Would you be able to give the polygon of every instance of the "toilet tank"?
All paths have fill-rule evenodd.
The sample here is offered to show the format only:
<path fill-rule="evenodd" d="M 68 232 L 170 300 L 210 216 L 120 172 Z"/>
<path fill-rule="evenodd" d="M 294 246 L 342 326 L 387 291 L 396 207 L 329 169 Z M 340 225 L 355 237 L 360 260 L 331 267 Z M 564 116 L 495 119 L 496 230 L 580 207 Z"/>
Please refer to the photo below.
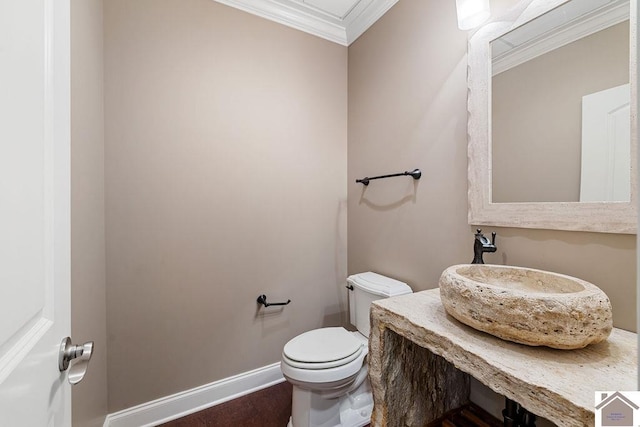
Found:
<path fill-rule="evenodd" d="M 406 283 L 372 272 L 366 272 L 348 276 L 347 281 L 350 289 L 349 296 L 349 301 L 350 323 L 354 326 L 364 335 L 368 337 L 370 330 L 369 310 L 372 302 L 379 299 L 412 293 L 411 289 Z"/>

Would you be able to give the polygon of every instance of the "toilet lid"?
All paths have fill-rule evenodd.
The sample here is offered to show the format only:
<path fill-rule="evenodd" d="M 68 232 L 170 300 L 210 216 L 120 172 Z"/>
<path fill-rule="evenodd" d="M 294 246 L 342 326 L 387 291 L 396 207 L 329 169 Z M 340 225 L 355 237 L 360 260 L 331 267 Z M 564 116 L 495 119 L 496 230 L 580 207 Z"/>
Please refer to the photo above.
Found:
<path fill-rule="evenodd" d="M 358 340 L 352 333 L 341 327 L 334 327 L 330 328 L 322 328 L 306 332 L 290 340 L 284 347 L 283 352 L 286 357 L 292 360 L 309 363 L 318 363 L 335 361 L 346 358 L 361 350 L 362 346 L 362 341 Z"/>

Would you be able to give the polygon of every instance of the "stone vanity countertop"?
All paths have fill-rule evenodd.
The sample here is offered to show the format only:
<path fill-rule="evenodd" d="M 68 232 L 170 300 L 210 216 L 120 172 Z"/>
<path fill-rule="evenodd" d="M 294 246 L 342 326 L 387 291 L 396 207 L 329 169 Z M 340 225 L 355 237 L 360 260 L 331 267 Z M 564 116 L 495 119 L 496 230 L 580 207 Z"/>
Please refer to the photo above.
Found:
<path fill-rule="evenodd" d="M 469 374 L 496 392 L 517 401 L 528 410 L 561 425 L 593 425 L 595 410 L 595 391 L 628 391 L 637 389 L 637 334 L 614 328 L 607 341 L 575 350 L 560 350 L 543 347 L 535 347 L 509 342 L 476 330 L 461 323 L 446 313 L 440 299 L 439 288 L 377 301 L 372 304 L 371 315 L 382 326 L 389 329 L 440 356 L 460 370 Z"/>

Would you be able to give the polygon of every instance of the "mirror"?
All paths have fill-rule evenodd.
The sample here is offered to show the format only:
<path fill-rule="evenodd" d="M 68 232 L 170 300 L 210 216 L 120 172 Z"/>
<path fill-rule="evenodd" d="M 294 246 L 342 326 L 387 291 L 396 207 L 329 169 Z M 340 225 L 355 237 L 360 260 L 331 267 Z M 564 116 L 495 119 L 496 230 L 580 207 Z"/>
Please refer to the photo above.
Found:
<path fill-rule="evenodd" d="M 469 224 L 635 234 L 637 226 L 636 211 L 637 81 L 637 4 L 628 0 L 530 0 L 520 3 L 504 20 L 486 25 L 469 39 Z"/>
<path fill-rule="evenodd" d="M 630 201 L 629 68 L 629 0 L 585 0 L 566 3 L 490 42 L 492 55 L 491 105 L 492 127 L 492 202 L 522 202 Z M 607 133 L 609 123 L 615 128 Z"/>

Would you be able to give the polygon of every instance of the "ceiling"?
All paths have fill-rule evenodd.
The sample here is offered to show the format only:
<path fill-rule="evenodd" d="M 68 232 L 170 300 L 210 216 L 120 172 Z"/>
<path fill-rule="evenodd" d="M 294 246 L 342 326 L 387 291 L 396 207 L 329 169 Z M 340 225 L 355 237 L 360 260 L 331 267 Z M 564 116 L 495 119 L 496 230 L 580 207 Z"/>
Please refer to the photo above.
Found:
<path fill-rule="evenodd" d="M 347 46 L 354 41 L 393 6 L 399 0 L 215 0 L 215 1 L 311 34 L 342 45 Z"/>

